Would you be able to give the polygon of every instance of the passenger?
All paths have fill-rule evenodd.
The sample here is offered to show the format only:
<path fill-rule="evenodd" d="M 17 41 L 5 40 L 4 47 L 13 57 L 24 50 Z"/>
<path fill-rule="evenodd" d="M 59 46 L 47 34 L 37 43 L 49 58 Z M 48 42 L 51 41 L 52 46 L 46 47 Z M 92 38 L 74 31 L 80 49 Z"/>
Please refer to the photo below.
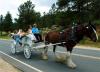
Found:
<path fill-rule="evenodd" d="M 21 44 L 21 40 L 22 38 L 25 34 L 26 33 L 21 30 L 23 29 L 19 29 L 19 30 L 15 36 L 16 41 L 19 42 L 20 46 Z"/>
<path fill-rule="evenodd" d="M 28 34 L 27 36 L 30 38 L 31 38 L 32 41 L 36 41 L 36 39 L 33 33 L 32 32 L 32 27 L 33 26 L 29 25 Z"/>
<path fill-rule="evenodd" d="M 17 34 L 21 37 L 26 35 L 26 32 L 21 29 L 20 28 Z"/>
<path fill-rule="evenodd" d="M 18 32 L 18 30 L 13 31 L 15 32 L 10 34 L 10 35 L 17 43 L 21 44 L 20 39 L 22 35 L 21 36 L 22 30 L 20 28 Z"/>
<path fill-rule="evenodd" d="M 16 35 L 18 31 L 16 30 L 13 31 L 13 32 L 9 34 L 10 37 L 14 39 L 14 35 Z"/>
<path fill-rule="evenodd" d="M 36 23 L 33 25 L 32 32 L 35 36 L 37 40 L 37 42 L 41 42 L 42 41 L 42 37 L 41 36 L 40 31 L 37 27 L 37 24 Z"/>

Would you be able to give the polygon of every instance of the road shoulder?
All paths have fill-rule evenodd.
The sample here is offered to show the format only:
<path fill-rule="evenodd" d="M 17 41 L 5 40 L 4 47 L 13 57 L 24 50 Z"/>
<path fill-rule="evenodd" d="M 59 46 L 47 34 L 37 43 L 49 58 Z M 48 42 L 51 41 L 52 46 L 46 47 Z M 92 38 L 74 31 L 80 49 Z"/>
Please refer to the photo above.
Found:
<path fill-rule="evenodd" d="M 0 72 L 23 72 L 18 69 L 14 67 L 10 64 L 8 63 L 0 57 Z"/>

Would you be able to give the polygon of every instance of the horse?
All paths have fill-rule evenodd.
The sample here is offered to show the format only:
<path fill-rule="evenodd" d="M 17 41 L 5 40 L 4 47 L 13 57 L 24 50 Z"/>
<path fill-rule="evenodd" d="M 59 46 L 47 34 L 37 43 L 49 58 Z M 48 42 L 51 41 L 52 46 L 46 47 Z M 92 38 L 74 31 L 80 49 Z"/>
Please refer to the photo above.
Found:
<path fill-rule="evenodd" d="M 87 23 L 83 24 L 81 24 L 74 27 L 72 26 L 68 28 L 66 28 L 63 32 L 53 31 L 48 32 L 45 36 L 45 45 L 49 44 L 50 43 L 55 44 L 53 46 L 53 50 L 54 54 L 58 60 L 59 59 L 61 58 L 58 56 L 57 57 L 56 47 L 58 45 L 65 47 L 66 51 L 65 62 L 66 63 L 68 67 L 72 68 L 76 68 L 77 67 L 75 63 L 73 62 L 71 57 L 72 51 L 74 46 L 80 42 L 84 37 L 88 37 L 89 38 L 93 41 L 96 42 L 98 40 L 98 36 L 96 32 L 96 27 L 95 29 L 94 25 Z M 45 47 L 44 50 L 43 55 L 43 59 L 48 59 L 48 53 L 47 55 L 48 49 L 48 47 Z M 56 45 L 56 43 L 60 43 L 62 44 L 58 44 Z"/>

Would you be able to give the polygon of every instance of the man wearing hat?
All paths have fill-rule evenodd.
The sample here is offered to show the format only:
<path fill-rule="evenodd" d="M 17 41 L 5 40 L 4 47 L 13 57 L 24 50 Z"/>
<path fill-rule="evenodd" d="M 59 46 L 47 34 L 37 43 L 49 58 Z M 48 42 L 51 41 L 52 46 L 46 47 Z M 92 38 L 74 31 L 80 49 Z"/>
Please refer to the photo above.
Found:
<path fill-rule="evenodd" d="M 34 25 L 33 23 L 32 32 L 35 36 L 37 40 L 37 42 L 41 42 L 42 41 L 42 37 L 41 36 L 40 31 L 37 27 L 37 26 L 36 22 Z"/>

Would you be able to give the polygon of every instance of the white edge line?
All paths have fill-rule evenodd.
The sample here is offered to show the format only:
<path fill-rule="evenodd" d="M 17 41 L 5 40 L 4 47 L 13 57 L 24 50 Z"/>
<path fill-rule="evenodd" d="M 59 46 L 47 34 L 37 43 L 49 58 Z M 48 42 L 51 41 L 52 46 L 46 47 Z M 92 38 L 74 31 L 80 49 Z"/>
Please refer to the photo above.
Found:
<path fill-rule="evenodd" d="M 100 60 L 100 57 L 89 56 L 87 55 L 75 54 L 71 54 L 73 55 L 83 57 L 91 58 L 92 59 L 96 59 Z"/>
<path fill-rule="evenodd" d="M 98 48 L 86 47 L 76 46 L 73 48 L 82 49 L 93 50 L 99 50 L 100 52 L 100 48 Z"/>
<path fill-rule="evenodd" d="M 17 61 L 25 65 L 26 66 L 27 66 L 37 71 L 38 72 L 44 72 L 32 66 L 21 61 L 9 55 L 8 55 L 5 53 L 1 51 L 0 52 L 1 53 Z"/>
<path fill-rule="evenodd" d="M 72 53 L 72 55 L 83 57 L 94 59 L 100 60 L 100 57 L 96 57 L 87 55 L 84 55 Z M 67 53 L 65 52 L 58 51 L 56 52 L 63 53 Z"/>

